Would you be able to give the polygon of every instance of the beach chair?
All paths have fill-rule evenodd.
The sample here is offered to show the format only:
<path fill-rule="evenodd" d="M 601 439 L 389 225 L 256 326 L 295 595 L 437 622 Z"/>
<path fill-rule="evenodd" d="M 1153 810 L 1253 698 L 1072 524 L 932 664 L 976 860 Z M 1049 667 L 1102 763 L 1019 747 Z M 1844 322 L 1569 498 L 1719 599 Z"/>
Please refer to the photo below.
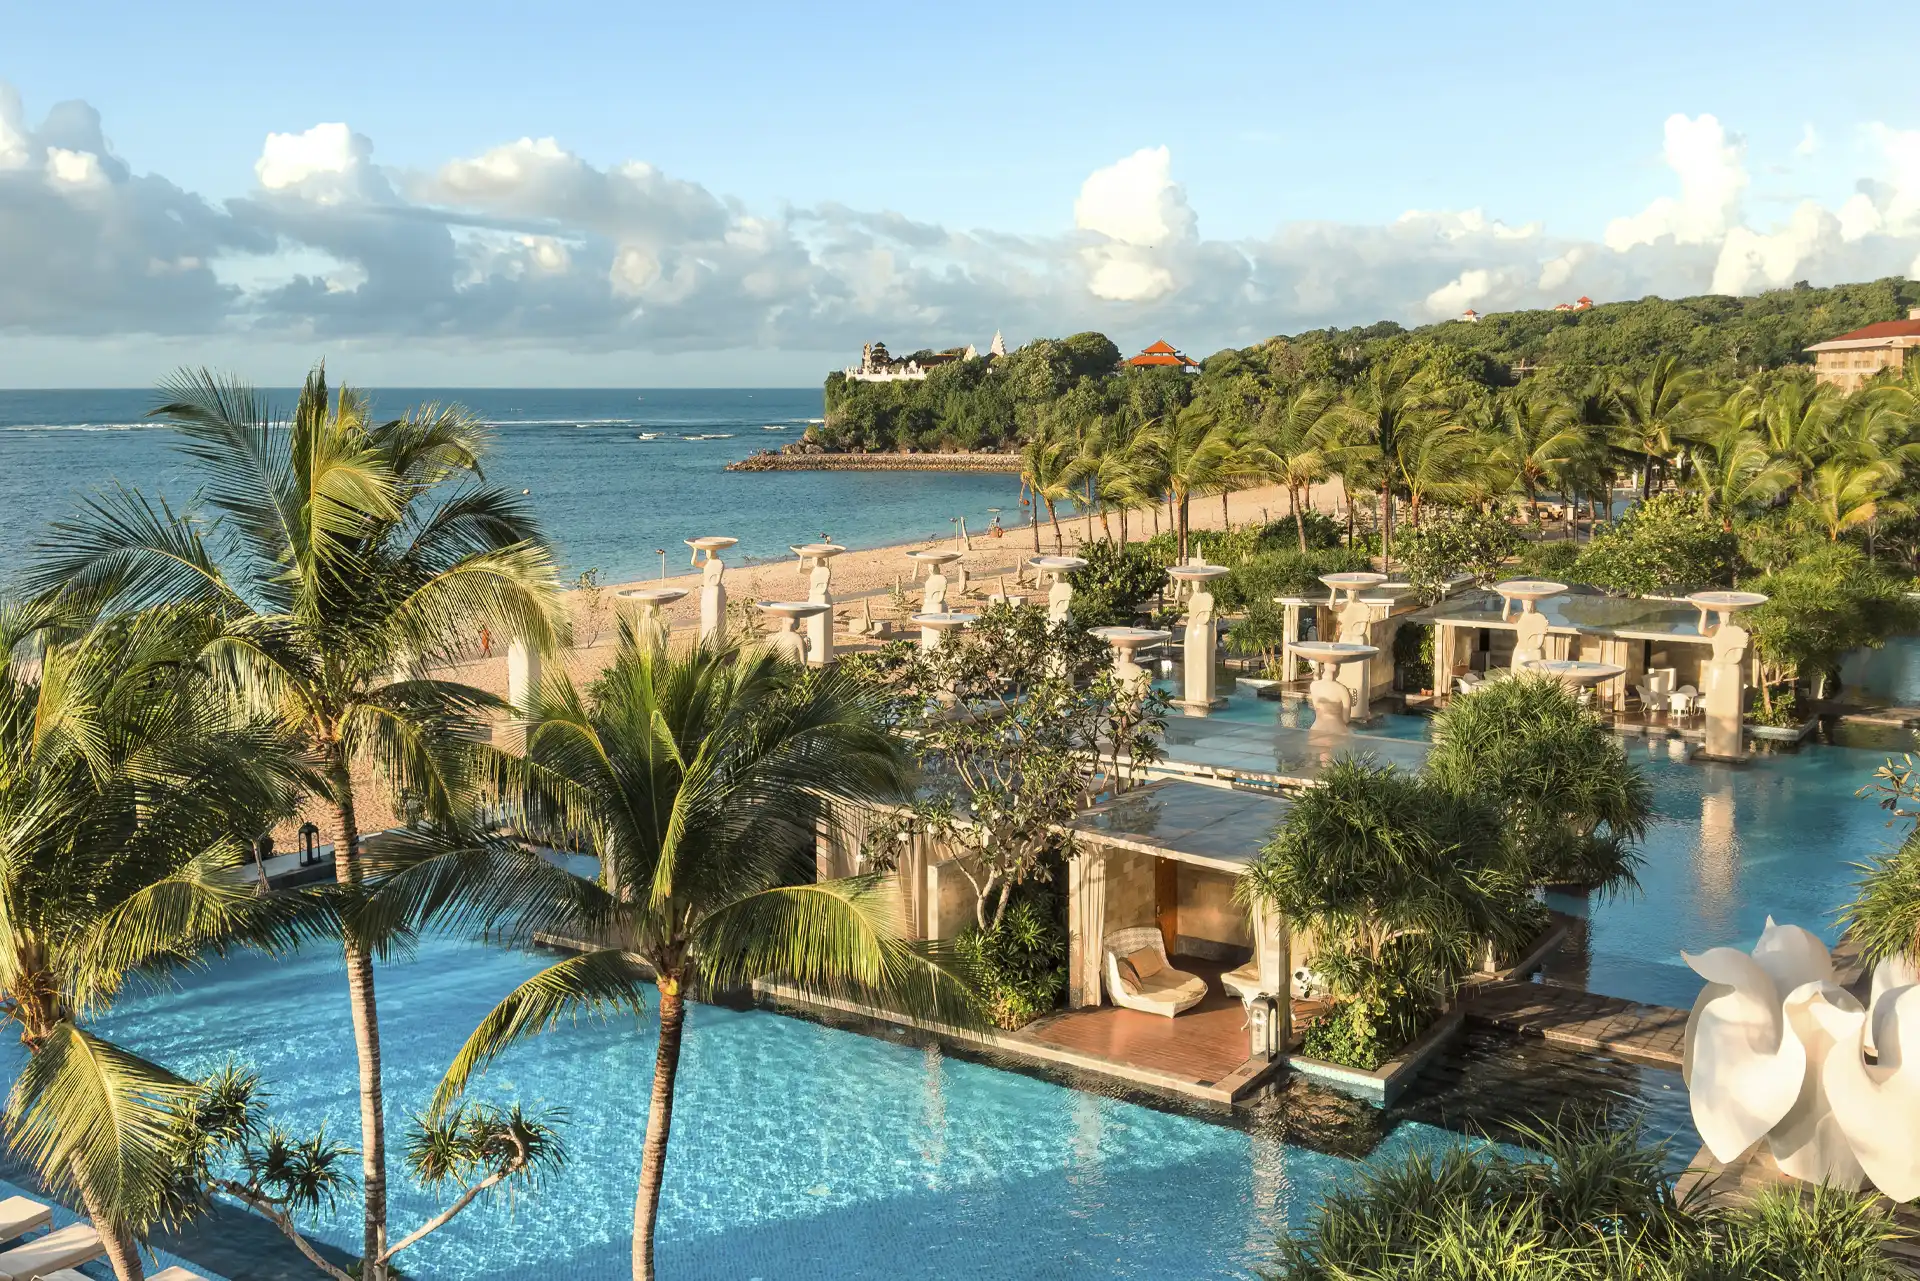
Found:
<path fill-rule="evenodd" d="M 71 1269 L 105 1254 L 100 1236 L 90 1223 L 79 1222 L 55 1230 L 41 1237 L 14 1246 L 0 1253 L 0 1281 L 39 1281 L 63 1269 Z"/>
<path fill-rule="evenodd" d="M 1123 1008 L 1171 1017 L 1199 1003 L 1207 994 L 1207 984 L 1201 977 L 1172 968 L 1168 962 L 1160 929 L 1145 925 L 1108 933 L 1103 942 L 1107 986 L 1112 1003 Z"/>
<path fill-rule="evenodd" d="M 207 1281 L 203 1277 L 183 1267 L 175 1265 L 150 1275 L 147 1281 Z"/>
<path fill-rule="evenodd" d="M 24 1196 L 15 1195 L 0 1201 L 0 1241 L 12 1241 L 36 1229 L 51 1226 L 51 1207 Z"/>

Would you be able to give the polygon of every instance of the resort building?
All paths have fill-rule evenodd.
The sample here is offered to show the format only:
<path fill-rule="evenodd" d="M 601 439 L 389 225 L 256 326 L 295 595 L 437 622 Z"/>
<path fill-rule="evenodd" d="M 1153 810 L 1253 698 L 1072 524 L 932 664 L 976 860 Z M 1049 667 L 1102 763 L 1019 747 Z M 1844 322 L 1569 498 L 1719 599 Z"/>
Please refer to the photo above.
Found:
<path fill-rule="evenodd" d="M 1903 371 L 1906 350 L 1920 346 L 1920 307 L 1910 308 L 1907 319 L 1882 322 L 1863 327 L 1804 349 L 1814 356 L 1816 378 L 1819 383 L 1836 386 L 1843 392 L 1852 392 L 1884 370 Z"/>
<path fill-rule="evenodd" d="M 1469 323 L 1478 323 L 1482 315 L 1473 309 L 1469 308 L 1461 314 L 1459 318 L 1462 322 Z"/>
<path fill-rule="evenodd" d="M 1198 374 L 1200 370 L 1199 364 L 1192 360 L 1163 340 L 1159 340 L 1125 362 L 1131 368 L 1178 368 L 1189 374 Z"/>

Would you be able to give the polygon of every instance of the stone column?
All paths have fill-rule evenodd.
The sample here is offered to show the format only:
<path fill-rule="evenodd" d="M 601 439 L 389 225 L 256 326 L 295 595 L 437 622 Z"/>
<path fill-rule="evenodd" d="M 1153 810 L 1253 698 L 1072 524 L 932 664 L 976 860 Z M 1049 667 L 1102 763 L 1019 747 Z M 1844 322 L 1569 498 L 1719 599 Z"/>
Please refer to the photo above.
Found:
<path fill-rule="evenodd" d="M 1371 716 L 1373 661 L 1369 659 L 1344 663 L 1335 668 L 1332 680 L 1348 691 L 1350 713 L 1347 719 L 1368 720 Z M 1371 645 L 1373 607 L 1358 600 L 1350 600 L 1337 611 L 1338 633 L 1335 639 L 1342 643 Z M 1319 712 L 1319 701 L 1314 701 L 1315 710 Z"/>
<path fill-rule="evenodd" d="M 1727 621 L 1716 628 L 1712 637 L 1712 656 L 1707 672 L 1704 691 L 1705 717 L 1705 754 L 1724 759 L 1738 759 L 1744 755 L 1744 730 L 1743 721 L 1750 636 L 1746 630 Z"/>
<path fill-rule="evenodd" d="M 1065 574 L 1055 574 L 1048 592 L 1047 603 L 1049 623 L 1057 625 L 1065 623 L 1069 616 L 1073 593 L 1073 589 Z"/>
<path fill-rule="evenodd" d="M 539 651 L 517 638 L 510 642 L 507 653 L 508 699 L 516 711 L 509 722 L 511 738 L 515 740 L 517 746 L 524 748 L 525 719 L 517 713 L 528 706 L 541 681 L 541 658 Z"/>
<path fill-rule="evenodd" d="M 948 581 L 938 567 L 930 567 L 929 573 L 924 585 L 922 599 L 922 613 L 948 613 L 947 593 Z"/>
<path fill-rule="evenodd" d="M 725 566 L 719 556 L 710 554 L 703 569 L 700 605 L 699 642 L 704 645 L 722 645 L 726 638 L 726 610 L 727 598 L 723 580 Z"/>
<path fill-rule="evenodd" d="M 1281 670 L 1285 681 L 1290 682 L 1296 678 L 1296 662 L 1293 652 L 1294 643 L 1298 640 L 1302 609 L 1307 603 L 1303 597 L 1291 596 L 1275 599 L 1282 606 L 1284 615 L 1281 655 Z"/>
<path fill-rule="evenodd" d="M 1216 708 L 1225 706 L 1227 700 L 1216 696 L 1214 662 L 1216 645 L 1215 600 L 1203 582 L 1192 584 L 1188 616 L 1183 639 L 1184 704 L 1197 708 Z"/>
<path fill-rule="evenodd" d="M 811 602 L 825 604 L 828 609 L 806 621 L 808 661 L 815 666 L 826 666 L 834 660 L 833 631 L 834 619 L 830 589 L 831 573 L 828 562 L 823 559 L 816 561 L 810 576 L 808 598 Z"/>

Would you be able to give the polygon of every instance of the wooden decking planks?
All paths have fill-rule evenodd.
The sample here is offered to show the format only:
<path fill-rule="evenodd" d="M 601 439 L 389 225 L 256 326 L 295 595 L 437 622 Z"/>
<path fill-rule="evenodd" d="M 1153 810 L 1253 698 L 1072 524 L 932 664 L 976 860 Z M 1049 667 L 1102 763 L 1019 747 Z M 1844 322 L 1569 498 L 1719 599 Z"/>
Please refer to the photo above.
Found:
<path fill-rule="evenodd" d="M 1027 1039 L 1145 1070 L 1179 1077 L 1200 1085 L 1212 1086 L 1240 1068 L 1249 1057 L 1249 1042 L 1242 1005 L 1219 985 L 1219 975 L 1225 967 L 1185 956 L 1172 959 L 1177 967 L 1203 976 L 1209 984 L 1209 993 L 1199 1005 L 1172 1018 L 1109 1006 L 1057 1013 L 1032 1023 L 1015 1035 L 1015 1039 Z"/>
<path fill-rule="evenodd" d="M 1522 982 L 1487 984 L 1469 989 L 1464 1002 L 1468 1018 L 1512 1033 L 1542 1037 L 1551 1042 L 1599 1050 L 1666 1067 L 1679 1068 L 1688 1011 L 1638 1003 L 1572 988 Z"/>

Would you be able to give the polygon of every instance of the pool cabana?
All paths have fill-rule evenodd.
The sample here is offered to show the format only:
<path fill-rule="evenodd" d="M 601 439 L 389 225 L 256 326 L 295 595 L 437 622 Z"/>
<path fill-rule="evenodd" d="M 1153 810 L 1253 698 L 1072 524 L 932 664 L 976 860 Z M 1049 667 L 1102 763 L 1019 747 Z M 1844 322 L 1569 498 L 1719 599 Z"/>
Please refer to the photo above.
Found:
<path fill-rule="evenodd" d="M 1608 595 L 1588 586 L 1571 586 L 1538 600 L 1534 608 L 1546 619 L 1544 658 L 1609 664 L 1622 668 L 1622 674 L 1595 687 L 1595 705 L 1618 714 L 1626 713 L 1629 692 L 1658 685 L 1668 693 L 1691 685 L 1704 704 L 1715 679 L 1717 643 L 1714 616 L 1685 598 L 1625 597 Z M 1435 629 L 1433 689 L 1438 697 L 1456 693 L 1459 681 L 1511 669 L 1523 612 L 1492 590 L 1478 589 L 1457 594 L 1409 616 L 1406 622 L 1431 624 Z M 1740 721 L 1736 713 L 1729 728 L 1709 713 L 1706 724 L 1709 753 L 1735 756 L 1739 750 Z M 1723 666 L 1739 682 L 1728 698 L 1730 707 L 1743 710 L 1756 659 L 1744 650 L 1741 661 Z"/>

